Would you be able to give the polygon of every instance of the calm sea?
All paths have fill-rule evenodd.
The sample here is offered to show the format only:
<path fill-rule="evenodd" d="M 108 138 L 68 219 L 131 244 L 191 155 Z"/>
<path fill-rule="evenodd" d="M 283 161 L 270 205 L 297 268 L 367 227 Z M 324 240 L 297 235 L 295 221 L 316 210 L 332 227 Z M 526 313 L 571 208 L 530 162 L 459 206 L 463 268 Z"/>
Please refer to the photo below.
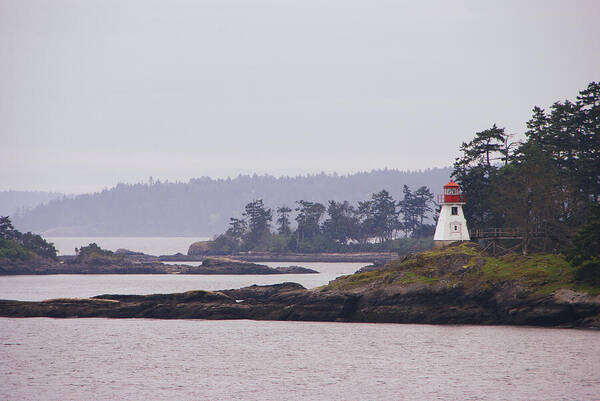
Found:
<path fill-rule="evenodd" d="M 104 294 L 145 294 L 182 292 L 192 290 L 218 290 L 243 287 L 255 284 L 262 285 L 286 282 L 297 282 L 309 289 L 326 284 L 340 275 L 352 274 L 366 263 L 301 263 L 301 265 L 319 271 L 319 274 L 252 275 L 115 275 L 54 275 L 32 276 L 0 276 L 0 299 L 11 299 L 27 301 L 38 301 L 51 298 L 68 297 L 88 297 Z M 289 262 L 270 262 L 265 264 L 272 267 L 287 266 L 294 264 Z"/>
<path fill-rule="evenodd" d="M 390 400 L 596 400 L 600 393 L 600 334 L 596 331 L 500 327 L 234 321 L 68 319 L 0 319 L 0 398 L 14 400 Z"/>
<path fill-rule="evenodd" d="M 600 400 L 600 331 L 513 327 L 445 326 L 373 324 L 183 320 L 36 319 L 0 319 L 0 399 L 15 400 L 285 400 Z M 339 275 L 351 273 L 364 264 L 302 263 L 322 272 L 318 275 L 245 276 L 153 275 L 71 275 L 0 277 L 0 298 L 31 300 L 68 296 L 88 296 L 106 293 L 160 293 L 201 289 L 220 289 L 288 281 L 300 282 L 307 287 L 321 285 Z M 136 239 L 128 244 L 120 239 L 108 239 L 117 246 L 159 255 L 158 249 L 172 249 L 171 237 L 156 247 L 145 250 L 131 246 L 148 239 Z"/>

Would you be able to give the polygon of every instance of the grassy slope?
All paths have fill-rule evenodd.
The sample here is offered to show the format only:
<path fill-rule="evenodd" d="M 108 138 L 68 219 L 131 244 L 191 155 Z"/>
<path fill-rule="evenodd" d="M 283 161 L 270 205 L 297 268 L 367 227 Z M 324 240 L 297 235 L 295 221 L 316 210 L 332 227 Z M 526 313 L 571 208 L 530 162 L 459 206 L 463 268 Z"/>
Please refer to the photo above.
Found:
<path fill-rule="evenodd" d="M 338 290 L 350 290 L 365 286 L 377 287 L 395 285 L 405 285 L 414 283 L 435 284 L 449 286 L 462 285 L 465 289 L 474 288 L 492 288 L 504 282 L 513 282 L 526 291 L 538 295 L 549 294 L 561 288 L 567 288 L 593 295 L 600 294 L 600 287 L 594 287 L 575 281 L 575 268 L 560 255 L 540 254 L 525 256 L 513 254 L 501 257 L 481 256 L 476 245 L 472 243 L 462 243 L 440 250 L 425 251 L 405 260 L 399 259 L 388 263 L 385 270 L 360 273 L 342 277 L 331 282 L 325 289 Z"/>

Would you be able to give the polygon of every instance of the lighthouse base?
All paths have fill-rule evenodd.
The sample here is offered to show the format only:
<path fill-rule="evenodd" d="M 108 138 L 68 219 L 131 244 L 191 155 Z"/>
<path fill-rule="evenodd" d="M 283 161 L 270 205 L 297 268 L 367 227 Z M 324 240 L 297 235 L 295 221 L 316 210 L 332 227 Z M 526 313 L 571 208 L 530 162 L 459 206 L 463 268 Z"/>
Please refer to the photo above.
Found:
<path fill-rule="evenodd" d="M 462 242 L 464 241 L 456 240 L 434 240 L 434 244 L 433 248 L 435 249 L 439 249 L 444 248 L 454 243 Z"/>

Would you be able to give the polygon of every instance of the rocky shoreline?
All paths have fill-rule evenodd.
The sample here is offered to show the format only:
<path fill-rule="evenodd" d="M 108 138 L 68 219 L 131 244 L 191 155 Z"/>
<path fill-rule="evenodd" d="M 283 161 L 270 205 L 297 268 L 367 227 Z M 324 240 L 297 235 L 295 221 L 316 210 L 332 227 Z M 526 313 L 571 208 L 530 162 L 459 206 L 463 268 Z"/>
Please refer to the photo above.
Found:
<path fill-rule="evenodd" d="M 258 252 L 244 252 L 231 255 L 224 255 L 225 257 L 232 258 L 249 262 L 294 262 L 298 263 L 309 262 L 334 263 L 370 263 L 377 262 L 381 263 L 390 261 L 398 257 L 398 253 L 384 252 L 343 253 L 316 253 L 312 254 L 302 253 L 280 253 Z M 175 262 L 192 261 L 203 261 L 207 256 L 199 255 L 189 255 L 177 254 L 175 255 L 162 255 L 156 258 L 160 261 L 171 261 Z"/>
<path fill-rule="evenodd" d="M 180 319 L 240 319 L 384 323 L 456 324 L 523 325 L 554 327 L 600 328 L 600 297 L 594 297 L 568 290 L 560 290 L 555 295 L 518 299 L 500 299 L 501 292 L 489 291 L 464 292 L 460 289 L 449 289 L 416 287 L 399 291 L 351 293 L 307 289 L 295 283 L 284 283 L 279 285 L 255 286 L 238 289 L 213 292 L 195 291 L 173 294 L 137 295 L 102 295 L 88 299 L 58 299 L 36 302 L 0 300 L 0 317 L 42 317 L 69 318 L 80 317 Z"/>
<path fill-rule="evenodd" d="M 462 245 L 442 251 L 431 251 L 394 261 L 383 268 L 341 277 L 320 288 L 307 289 L 296 283 L 249 287 L 211 292 L 207 291 L 193 291 L 175 294 L 135 295 L 101 295 L 88 299 L 57 299 L 38 302 L 0 300 L 0 317 L 63 317 L 148 318 L 171 319 L 235 319 L 436 324 L 530 325 L 534 326 L 600 328 L 600 288 L 582 287 L 571 279 L 571 273 L 558 257 L 550 255 L 525 258 L 515 257 L 504 259 L 483 257 L 473 245 Z M 589 288 L 586 293 L 579 288 Z"/>
<path fill-rule="evenodd" d="M 58 262 L 46 260 L 40 260 L 24 262 L 0 263 L 0 275 L 39 275 L 62 274 L 189 274 L 212 275 L 222 274 L 229 275 L 250 275 L 295 274 L 318 274 L 318 271 L 299 266 L 279 267 L 274 268 L 264 265 L 223 258 L 206 258 L 201 266 L 193 266 L 182 264 L 167 264 L 159 262 L 142 262 L 125 259 L 120 261 L 99 263 L 85 262 L 80 263 L 73 261 L 66 263 L 64 261 Z"/>

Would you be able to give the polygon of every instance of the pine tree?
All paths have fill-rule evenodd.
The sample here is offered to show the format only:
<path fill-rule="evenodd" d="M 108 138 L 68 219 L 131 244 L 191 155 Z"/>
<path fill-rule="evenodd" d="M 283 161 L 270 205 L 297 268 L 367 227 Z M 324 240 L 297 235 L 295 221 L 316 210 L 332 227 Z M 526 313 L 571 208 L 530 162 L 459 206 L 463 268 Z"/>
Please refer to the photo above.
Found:
<path fill-rule="evenodd" d="M 492 182 L 501 167 L 507 165 L 511 157 L 510 151 L 514 144 L 510 143 L 510 135 L 506 134 L 504 128 L 498 128 L 495 123 L 492 128 L 476 133 L 474 139 L 467 143 L 462 143 L 460 148 L 461 156 L 455 160 L 452 176 L 460 186 L 463 192 L 469 200 L 463 209 L 466 218 L 472 228 L 484 228 L 488 226 L 493 226 L 497 227 L 503 225 L 500 216 L 492 214 L 489 207 L 492 191 Z"/>
<path fill-rule="evenodd" d="M 406 238 L 415 231 L 417 224 L 417 217 L 414 206 L 415 204 L 414 196 L 412 192 L 408 186 L 404 184 L 403 189 L 403 199 L 398 202 L 399 210 L 400 214 L 402 214 L 402 222 L 401 227 L 405 234 L 405 238 Z"/>
<path fill-rule="evenodd" d="M 246 235 L 245 243 L 244 245 L 249 249 L 257 249 L 264 241 L 270 232 L 270 223 L 272 219 L 272 213 L 271 209 L 266 209 L 262 199 L 258 199 L 248 203 L 245 207 L 245 212 L 242 214 L 247 218 L 248 226 L 248 231 Z"/>
<path fill-rule="evenodd" d="M 323 232 L 327 237 L 329 239 L 341 244 L 345 244 L 349 239 L 358 237 L 359 223 L 356 211 L 353 206 L 350 205 L 348 201 L 338 202 L 331 200 L 328 205 L 327 211 L 329 218 L 323 222 Z"/>
<path fill-rule="evenodd" d="M 228 235 L 239 243 L 242 241 L 247 232 L 248 228 L 247 222 L 244 219 L 230 218 L 229 228 L 226 233 Z"/>
<path fill-rule="evenodd" d="M 372 195 L 371 202 L 373 221 L 375 235 L 378 237 L 380 243 L 392 239 L 393 233 L 398 227 L 398 215 L 396 211 L 396 203 L 387 190 L 383 190 Z"/>
<path fill-rule="evenodd" d="M 296 202 L 299 206 L 295 209 L 298 213 L 296 220 L 298 224 L 297 231 L 298 241 L 301 241 L 306 238 L 310 238 L 316 236 L 320 231 L 319 221 L 326 209 L 324 205 L 320 203 L 301 200 Z"/>
<path fill-rule="evenodd" d="M 433 210 L 432 206 L 434 197 L 429 188 L 425 186 L 421 186 L 414 192 L 413 201 L 414 214 L 418 222 L 413 233 L 413 237 L 422 237 L 430 234 L 431 228 L 429 225 L 424 224 L 424 221 Z"/>
<path fill-rule="evenodd" d="M 278 228 L 278 233 L 282 235 L 290 235 L 291 231 L 289 216 L 289 213 L 291 213 L 292 209 L 286 206 L 282 206 L 276 209 L 278 216 L 279 216 L 277 220 Z"/>

